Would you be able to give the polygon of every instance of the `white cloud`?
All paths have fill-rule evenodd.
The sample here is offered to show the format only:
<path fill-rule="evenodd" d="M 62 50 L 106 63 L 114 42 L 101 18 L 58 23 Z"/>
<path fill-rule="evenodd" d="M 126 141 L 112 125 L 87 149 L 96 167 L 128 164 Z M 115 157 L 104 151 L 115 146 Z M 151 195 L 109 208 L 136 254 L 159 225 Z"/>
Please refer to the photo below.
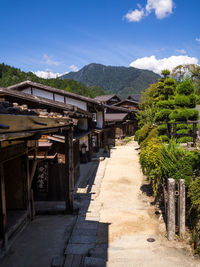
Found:
<path fill-rule="evenodd" d="M 195 40 L 199 43 L 200 43 L 200 38 L 196 38 Z"/>
<path fill-rule="evenodd" d="M 58 66 L 61 65 L 61 62 L 52 60 L 52 57 L 51 57 L 46 54 L 44 54 L 42 58 L 41 63 L 47 65 L 51 66 L 52 65 Z"/>
<path fill-rule="evenodd" d="M 169 58 L 158 59 L 153 55 L 150 57 L 146 57 L 140 58 L 130 63 L 130 66 L 133 67 L 141 69 L 146 69 L 154 71 L 156 73 L 160 74 L 163 69 L 169 69 L 170 71 L 177 66 L 183 64 L 198 64 L 198 59 L 194 57 L 190 57 L 185 55 L 175 56 L 167 57 Z"/>
<path fill-rule="evenodd" d="M 143 8 L 138 4 L 139 9 L 132 10 L 128 12 L 125 16 L 126 19 L 130 22 L 136 22 L 140 21 L 143 17 L 147 16 L 153 12 L 155 12 L 155 14 L 158 19 L 162 19 L 171 14 L 172 14 L 173 10 L 173 0 L 147 0 L 147 4 L 146 4 L 145 8 Z"/>
<path fill-rule="evenodd" d="M 158 19 L 162 19 L 166 17 L 167 16 L 172 13 L 173 5 L 173 0 L 148 0 L 147 3 L 146 8 L 145 8 L 148 14 L 149 14 L 153 11 L 155 11 L 156 16 Z"/>
<path fill-rule="evenodd" d="M 176 53 L 177 52 L 181 54 L 187 54 L 186 50 L 184 49 L 176 49 Z"/>
<path fill-rule="evenodd" d="M 70 66 L 69 65 L 69 69 L 74 72 L 77 72 L 78 71 L 78 67 L 73 64 Z"/>
<path fill-rule="evenodd" d="M 125 16 L 126 19 L 130 22 L 139 22 L 141 20 L 144 15 L 144 11 L 143 9 L 139 10 L 140 9 L 136 9 L 133 11 L 129 11 Z"/>
<path fill-rule="evenodd" d="M 42 78 L 47 79 L 52 78 L 56 78 L 62 75 L 59 73 L 54 73 L 48 70 L 44 71 L 41 71 L 39 70 L 35 72 L 32 72 L 39 77 Z"/>

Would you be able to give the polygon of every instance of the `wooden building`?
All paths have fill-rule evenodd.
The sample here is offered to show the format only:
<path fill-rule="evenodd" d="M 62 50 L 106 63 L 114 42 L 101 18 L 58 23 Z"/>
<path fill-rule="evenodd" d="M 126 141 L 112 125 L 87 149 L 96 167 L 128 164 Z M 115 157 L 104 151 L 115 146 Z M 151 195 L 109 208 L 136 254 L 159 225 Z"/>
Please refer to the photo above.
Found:
<path fill-rule="evenodd" d="M 114 105 L 111 106 L 107 105 L 104 104 L 105 112 L 105 122 L 106 124 L 110 123 L 114 123 L 115 125 L 115 138 L 123 138 L 126 136 L 130 136 L 134 135 L 134 134 L 137 129 L 137 120 L 136 118 L 137 110 L 129 109 L 121 107 L 118 107 Z"/>
<path fill-rule="evenodd" d="M 114 105 L 114 106 L 119 107 L 121 107 L 133 110 L 138 110 L 138 105 L 140 104 L 136 101 L 131 100 L 127 99 L 123 99 L 125 100 L 122 100 L 119 102 L 115 104 Z"/>
<path fill-rule="evenodd" d="M 35 172 L 38 166 L 40 156 L 37 152 L 39 148 L 38 141 L 43 136 L 62 132 L 65 136 L 65 159 L 64 170 L 62 180 L 65 181 L 65 191 L 64 193 L 66 206 L 66 210 L 71 211 L 73 208 L 73 153 L 72 130 L 72 123 L 69 118 L 41 116 L 34 111 L 28 109 L 23 106 L 17 106 L 1 98 L 0 105 L 0 178 L 0 251 L 3 252 L 7 251 L 7 250 L 14 239 L 16 233 L 20 231 L 34 215 L 34 202 L 33 181 L 35 176 Z M 5 90 L 4 89 L 0 89 L 1 93 Z M 42 182 L 38 180 L 41 184 L 44 182 L 44 178 Z"/>
<path fill-rule="evenodd" d="M 105 95 L 101 96 L 97 96 L 95 99 L 99 101 L 104 104 L 111 105 L 113 105 L 121 101 L 121 99 L 116 95 Z"/>
<path fill-rule="evenodd" d="M 68 105 L 73 106 L 93 116 L 90 116 L 81 118 L 79 117 L 76 124 L 74 128 L 74 136 L 78 136 L 80 153 L 82 150 L 82 146 L 86 146 L 87 161 L 91 159 L 92 154 L 102 146 L 104 146 L 103 136 L 104 122 L 104 109 L 100 101 L 93 99 L 62 90 L 29 81 L 27 81 L 11 86 L 6 89 L 21 92 L 30 95 L 34 97 L 39 97 L 44 99 L 48 99 L 49 101 L 58 102 L 63 105 Z M 78 113 L 75 110 L 74 114 Z"/>

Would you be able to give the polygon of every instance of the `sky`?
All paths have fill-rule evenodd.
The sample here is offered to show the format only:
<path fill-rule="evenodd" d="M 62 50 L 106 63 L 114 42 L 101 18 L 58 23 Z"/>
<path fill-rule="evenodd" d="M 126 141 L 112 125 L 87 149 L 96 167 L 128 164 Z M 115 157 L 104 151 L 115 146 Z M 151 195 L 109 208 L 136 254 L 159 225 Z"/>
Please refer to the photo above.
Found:
<path fill-rule="evenodd" d="M 163 69 L 171 69 L 177 65 L 191 63 L 198 64 L 200 60 L 200 21 L 199 17 L 200 1 L 194 0 L 83 0 L 0 0 L 0 62 L 19 68 L 24 71 L 32 71 L 42 77 L 51 77 L 72 71 L 77 71 L 86 65 L 92 63 L 98 63 L 106 65 L 133 67 L 152 70 L 158 73 Z"/>

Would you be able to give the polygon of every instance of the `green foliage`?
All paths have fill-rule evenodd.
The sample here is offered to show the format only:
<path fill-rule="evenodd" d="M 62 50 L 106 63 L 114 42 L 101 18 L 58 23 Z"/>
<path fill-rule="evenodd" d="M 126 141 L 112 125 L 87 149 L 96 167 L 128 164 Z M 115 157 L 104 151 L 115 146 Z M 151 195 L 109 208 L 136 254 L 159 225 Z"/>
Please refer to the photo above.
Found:
<path fill-rule="evenodd" d="M 175 97 L 175 104 L 176 106 L 185 107 L 189 107 L 190 105 L 190 101 L 189 97 L 185 95 L 181 95 L 177 94 Z"/>
<path fill-rule="evenodd" d="M 149 133 L 151 129 L 151 126 L 148 124 L 144 125 L 140 130 L 138 136 L 138 142 L 139 144 L 145 140 Z"/>
<path fill-rule="evenodd" d="M 138 126 L 141 127 L 145 125 L 146 124 L 152 125 L 154 123 L 154 119 L 156 111 L 156 108 L 152 106 L 153 107 L 148 107 L 144 110 L 140 110 L 138 114 L 137 113 Z"/>
<path fill-rule="evenodd" d="M 156 103 L 156 107 L 160 109 L 174 109 L 175 102 L 173 101 L 175 100 L 161 100 Z"/>
<path fill-rule="evenodd" d="M 160 164 L 161 146 L 162 148 L 161 141 L 157 138 L 151 138 L 144 148 L 142 150 L 140 154 L 140 163 L 142 167 L 143 173 L 147 175 L 151 182 L 154 194 L 154 196 L 156 196 L 158 191 L 159 186 L 161 182 L 161 179 Z"/>
<path fill-rule="evenodd" d="M 134 139 L 136 141 L 138 141 L 139 135 L 141 130 L 139 129 L 135 132 Z"/>
<path fill-rule="evenodd" d="M 163 77 L 166 78 L 170 75 L 170 71 L 168 69 L 164 69 L 163 71 L 162 69 L 161 75 L 165 76 Z"/>
<path fill-rule="evenodd" d="M 26 73 L 21 71 L 21 70 L 4 64 L 0 64 L 0 86 L 3 87 L 7 87 L 14 84 L 22 82 L 26 80 L 29 80 L 56 88 L 64 90 L 81 95 L 93 98 L 99 95 L 104 95 L 105 93 L 101 88 L 96 86 L 92 87 L 88 87 L 82 83 L 71 80 L 70 79 L 62 80 L 58 78 L 54 79 L 46 79 L 40 78 L 33 73 L 31 72 Z"/>
<path fill-rule="evenodd" d="M 194 85 L 190 78 L 188 77 L 186 77 L 179 85 L 178 83 L 177 90 L 178 94 L 186 95 L 190 95 L 195 93 L 196 90 Z"/>
<path fill-rule="evenodd" d="M 159 137 L 163 143 L 168 143 L 169 141 L 169 139 L 167 135 L 160 135 Z"/>
<path fill-rule="evenodd" d="M 184 136 L 184 137 L 177 138 L 177 143 L 183 143 L 192 142 L 193 141 L 192 137 L 188 136 Z"/>
<path fill-rule="evenodd" d="M 172 111 L 172 112 L 169 116 L 170 120 L 179 121 L 196 120 L 198 119 L 198 110 L 187 109 L 185 108 L 183 109 L 179 109 Z"/>
<path fill-rule="evenodd" d="M 162 146 L 161 153 L 160 165 L 162 176 L 162 177 L 166 179 L 170 178 L 174 178 L 176 181 L 180 179 L 184 179 L 187 186 L 189 185 L 192 180 L 193 176 L 193 174 L 199 163 L 200 158 L 198 153 L 187 151 L 185 150 L 177 144 L 175 140 L 171 139 L 173 140 L 170 140 L 169 145 L 167 146 L 163 144 Z"/>
<path fill-rule="evenodd" d="M 169 117 L 172 111 L 173 110 L 167 109 L 162 109 L 156 113 L 155 116 L 155 121 L 158 122 L 165 122 L 169 121 Z"/>
<path fill-rule="evenodd" d="M 182 123 L 178 123 L 177 125 L 176 123 L 176 128 L 177 130 L 184 129 L 188 129 L 188 126 L 190 126 L 185 123 L 181 124 Z"/>
<path fill-rule="evenodd" d="M 191 208 L 195 210 L 198 215 L 199 213 L 199 218 L 200 216 L 200 177 L 198 177 L 193 181 L 192 181 L 189 187 L 188 194 L 189 199 L 190 197 L 191 203 Z"/>
<path fill-rule="evenodd" d="M 148 135 L 144 141 L 140 143 L 142 144 L 140 144 L 141 146 L 142 147 L 143 147 L 147 145 L 149 141 L 153 138 L 158 138 L 158 128 L 157 127 L 152 129 L 151 129 Z"/>
<path fill-rule="evenodd" d="M 167 130 L 167 124 L 163 124 L 158 126 L 158 130 L 159 136 L 162 135 L 166 134 Z"/>
<path fill-rule="evenodd" d="M 180 135 L 188 135 L 188 129 L 181 129 L 177 131 L 177 134 Z"/>

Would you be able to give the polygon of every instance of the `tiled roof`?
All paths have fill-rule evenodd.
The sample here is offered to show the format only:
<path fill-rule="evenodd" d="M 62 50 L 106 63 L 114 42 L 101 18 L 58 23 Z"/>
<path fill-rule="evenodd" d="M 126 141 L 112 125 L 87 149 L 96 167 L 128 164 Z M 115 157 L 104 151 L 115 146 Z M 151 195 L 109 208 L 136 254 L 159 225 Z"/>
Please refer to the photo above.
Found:
<path fill-rule="evenodd" d="M 126 117 L 128 114 L 129 113 L 113 113 L 111 114 L 105 114 L 105 121 L 123 121 Z"/>

